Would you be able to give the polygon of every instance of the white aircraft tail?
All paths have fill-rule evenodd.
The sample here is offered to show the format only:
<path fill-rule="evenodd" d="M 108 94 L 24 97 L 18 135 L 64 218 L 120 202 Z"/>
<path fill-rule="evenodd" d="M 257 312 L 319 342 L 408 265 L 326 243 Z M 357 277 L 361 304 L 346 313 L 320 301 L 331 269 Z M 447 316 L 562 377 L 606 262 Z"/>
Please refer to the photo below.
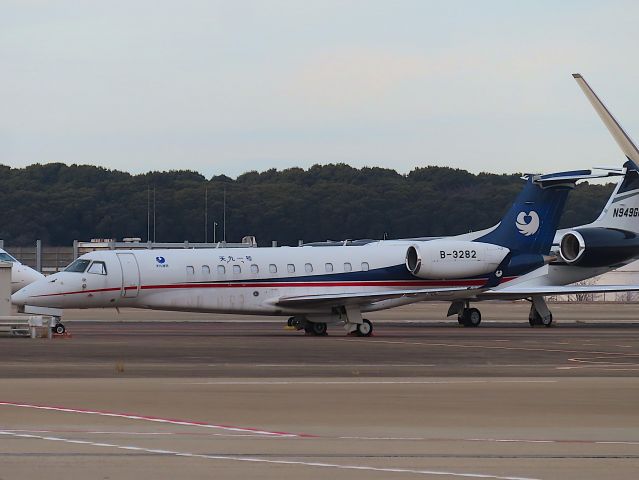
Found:
<path fill-rule="evenodd" d="M 580 74 L 572 74 L 578 84 L 628 160 L 624 165 L 626 171 L 623 179 L 619 182 L 600 215 L 590 226 L 613 228 L 635 232 L 639 232 L 639 149 L 585 80 Z"/>
<path fill-rule="evenodd" d="M 609 131 L 620 148 L 627 158 L 637 164 L 639 164 L 639 151 L 629 135 L 628 135 L 581 75 L 576 72 L 573 76 L 582 90 Z"/>
<path fill-rule="evenodd" d="M 590 226 L 610 228 L 618 229 L 635 232 L 639 232 L 639 168 L 635 162 L 628 160 L 624 165 L 626 172 L 623 178 L 617 185 L 610 197 L 606 205 L 599 216 Z"/>

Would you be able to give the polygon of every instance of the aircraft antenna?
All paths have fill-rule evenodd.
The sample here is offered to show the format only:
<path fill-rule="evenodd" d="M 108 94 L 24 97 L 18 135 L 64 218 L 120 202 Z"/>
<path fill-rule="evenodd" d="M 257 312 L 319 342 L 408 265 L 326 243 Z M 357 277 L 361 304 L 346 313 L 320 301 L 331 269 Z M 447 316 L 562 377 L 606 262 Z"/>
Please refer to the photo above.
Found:
<path fill-rule="evenodd" d="M 208 199 L 207 201 L 208 193 L 208 186 L 205 186 L 205 199 L 204 205 L 205 203 L 204 214 L 204 243 L 207 243 L 208 239 Z"/>
<path fill-rule="evenodd" d="M 154 184 L 153 193 L 153 243 L 156 243 L 156 188 Z"/>
<path fill-rule="evenodd" d="M 147 242 L 151 241 L 150 240 L 150 186 L 151 185 L 147 184 L 147 238 Z"/>

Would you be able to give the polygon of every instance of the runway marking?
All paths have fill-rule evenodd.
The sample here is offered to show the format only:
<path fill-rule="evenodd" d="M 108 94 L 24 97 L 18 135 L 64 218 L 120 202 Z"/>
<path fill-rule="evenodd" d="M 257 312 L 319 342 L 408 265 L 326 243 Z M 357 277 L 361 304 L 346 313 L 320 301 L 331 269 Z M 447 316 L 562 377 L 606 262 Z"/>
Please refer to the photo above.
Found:
<path fill-rule="evenodd" d="M 290 437 L 313 437 L 312 435 L 284 432 L 263 430 L 255 428 L 233 426 L 194 421 L 164 418 L 160 417 L 96 410 L 78 409 L 56 406 L 52 406 L 0 401 L 0 406 L 5 406 L 71 413 L 76 413 L 129 419 L 177 425 L 190 426 L 217 429 L 237 432 L 250 433 L 267 436 Z"/>
<path fill-rule="evenodd" d="M 391 436 L 385 437 L 381 436 L 377 437 L 369 436 L 340 436 L 336 439 L 353 440 L 376 441 L 417 441 L 440 442 L 483 442 L 506 443 L 529 443 L 552 444 L 609 444 L 632 445 L 639 445 L 639 441 L 610 441 L 588 440 L 566 439 L 520 439 L 480 438 L 440 438 L 418 437 L 397 437 Z"/>
<path fill-rule="evenodd" d="M 373 441 L 411 441 L 434 442 L 483 442 L 506 443 L 532 443 L 555 444 L 582 444 L 627 445 L 639 445 L 639 441 L 613 440 L 554 439 L 522 439 L 500 438 L 467 438 L 445 437 L 420 437 L 414 436 L 410 437 L 394 436 L 333 436 L 324 435 L 316 437 L 326 439 Z M 127 431 L 82 430 L 74 429 L 2 429 L 2 431 L 12 433 L 43 434 L 77 434 L 100 435 L 147 436 L 185 436 L 241 438 L 255 438 L 272 440 L 286 437 L 266 437 L 262 435 L 250 434 L 227 434 L 207 432 L 149 432 Z"/>
<path fill-rule="evenodd" d="M 401 473 L 421 475 L 442 476 L 504 480 L 540 480 L 531 477 L 511 476 L 506 476 L 478 473 L 469 473 L 419 469 L 375 467 L 362 465 L 348 465 L 319 462 L 307 462 L 296 460 L 276 460 L 244 456 L 220 455 L 211 455 L 160 449 L 153 449 L 134 446 L 113 444 L 114 443 L 93 442 L 85 440 L 77 440 L 58 437 L 19 433 L 0 430 L 0 435 L 11 436 L 21 438 L 35 439 L 98 447 L 111 448 L 133 451 L 139 451 L 161 455 L 169 455 L 182 457 L 229 461 L 271 464 L 278 465 L 292 465 L 323 468 L 391 473 Z"/>
<path fill-rule="evenodd" d="M 551 348 L 529 347 L 502 346 L 490 345 L 477 345 L 459 344 L 437 343 L 406 341 L 376 340 L 368 339 L 364 342 L 360 340 L 345 338 L 336 338 L 335 340 L 340 341 L 358 343 L 362 345 L 366 345 L 372 343 L 396 344 L 430 346 L 449 347 L 476 349 L 489 349 L 506 350 L 529 351 L 554 352 L 561 353 L 595 354 L 606 355 L 639 356 L 639 353 L 603 352 L 605 351 L 587 351 Z"/>
<path fill-rule="evenodd" d="M 293 385 L 297 384 L 312 385 L 400 385 L 413 384 L 417 385 L 440 384 L 475 384 L 498 383 L 557 383 L 559 380 L 413 380 L 329 380 L 325 381 L 319 380 L 286 380 L 242 381 L 223 381 L 191 382 L 179 382 L 178 385 Z"/>
<path fill-rule="evenodd" d="M 206 432 L 144 432 L 122 431 L 79 430 L 71 430 L 59 429 L 55 430 L 45 429 L 3 429 L 7 432 L 26 433 L 68 433 L 106 435 L 119 435 L 142 436 L 201 436 L 214 437 L 237 438 L 283 439 L 290 438 L 285 436 L 266 436 L 258 434 L 245 434 L 241 433 L 237 434 L 229 434 Z"/>
<path fill-rule="evenodd" d="M 603 368 L 609 371 L 634 371 L 639 370 L 639 363 L 618 362 L 614 362 L 614 356 L 602 357 L 601 355 L 589 358 L 584 358 L 576 357 L 567 359 L 570 362 L 580 363 L 582 365 L 572 365 L 556 367 L 557 369 L 566 370 L 592 368 Z M 617 357 L 623 357 L 628 356 L 625 354 L 618 354 Z M 629 367 L 627 368 L 619 368 L 621 367 Z"/>
<path fill-rule="evenodd" d="M 213 363 L 206 366 L 214 367 L 231 365 L 235 367 L 238 366 L 247 366 L 261 368 L 303 368 L 320 367 L 325 368 L 329 367 L 334 368 L 347 368 L 356 367 L 360 368 L 365 367 L 379 367 L 398 368 L 421 367 L 433 367 L 437 364 L 373 364 L 369 363 L 361 364 L 314 364 L 306 363 L 284 364 L 275 363 L 257 364 L 250 363 L 242 364 L 235 363 L 231 364 L 227 363 Z"/>

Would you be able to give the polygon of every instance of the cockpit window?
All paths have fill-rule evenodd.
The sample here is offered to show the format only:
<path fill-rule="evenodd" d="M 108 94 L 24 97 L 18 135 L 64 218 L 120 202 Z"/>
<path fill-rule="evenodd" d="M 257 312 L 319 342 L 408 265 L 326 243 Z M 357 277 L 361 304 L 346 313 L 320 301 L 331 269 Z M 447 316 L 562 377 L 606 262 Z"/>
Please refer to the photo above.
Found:
<path fill-rule="evenodd" d="M 107 274 L 106 266 L 104 262 L 100 261 L 94 261 L 91 265 L 87 271 L 87 273 L 105 275 Z"/>
<path fill-rule="evenodd" d="M 0 252 L 0 261 L 5 262 L 17 262 L 17 260 L 6 252 Z"/>
<path fill-rule="evenodd" d="M 84 272 L 87 268 L 90 262 L 89 260 L 79 259 L 77 259 L 67 267 L 64 271 L 69 272 L 73 272 L 80 273 Z"/>

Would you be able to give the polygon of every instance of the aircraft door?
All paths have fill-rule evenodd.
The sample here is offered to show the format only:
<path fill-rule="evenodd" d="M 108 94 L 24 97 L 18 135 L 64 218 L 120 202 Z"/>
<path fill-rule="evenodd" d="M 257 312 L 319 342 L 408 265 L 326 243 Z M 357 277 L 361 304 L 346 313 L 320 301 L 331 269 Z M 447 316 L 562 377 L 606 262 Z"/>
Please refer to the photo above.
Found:
<path fill-rule="evenodd" d="M 117 256 L 120 263 L 122 274 L 121 296 L 129 298 L 137 297 L 140 289 L 140 275 L 138 263 L 133 253 L 117 253 Z"/>

